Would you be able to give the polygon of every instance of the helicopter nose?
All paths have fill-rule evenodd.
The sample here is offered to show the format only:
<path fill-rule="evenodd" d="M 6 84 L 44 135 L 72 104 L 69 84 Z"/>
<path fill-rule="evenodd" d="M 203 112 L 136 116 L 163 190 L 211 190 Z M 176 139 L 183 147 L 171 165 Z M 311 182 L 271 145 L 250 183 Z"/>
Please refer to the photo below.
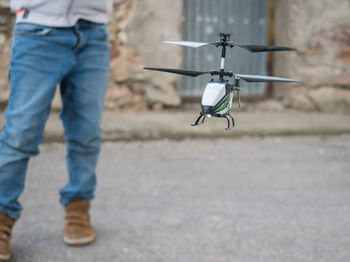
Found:
<path fill-rule="evenodd" d="M 209 106 L 206 106 L 202 105 L 202 109 L 204 113 L 208 113 L 209 111 Z"/>
<path fill-rule="evenodd" d="M 203 104 L 202 109 L 202 111 L 205 116 L 207 117 L 211 117 L 209 110 L 210 112 L 209 107 L 210 106 L 204 106 Z"/>

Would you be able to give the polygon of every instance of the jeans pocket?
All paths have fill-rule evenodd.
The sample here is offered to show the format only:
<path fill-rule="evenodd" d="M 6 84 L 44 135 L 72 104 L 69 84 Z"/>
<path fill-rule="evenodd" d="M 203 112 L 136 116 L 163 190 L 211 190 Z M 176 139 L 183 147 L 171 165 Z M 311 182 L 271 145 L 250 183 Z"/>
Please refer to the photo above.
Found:
<path fill-rule="evenodd" d="M 30 35 L 43 36 L 47 35 L 51 33 L 53 29 L 53 27 L 47 26 L 38 25 L 29 23 L 17 23 L 14 28 L 14 35 Z"/>

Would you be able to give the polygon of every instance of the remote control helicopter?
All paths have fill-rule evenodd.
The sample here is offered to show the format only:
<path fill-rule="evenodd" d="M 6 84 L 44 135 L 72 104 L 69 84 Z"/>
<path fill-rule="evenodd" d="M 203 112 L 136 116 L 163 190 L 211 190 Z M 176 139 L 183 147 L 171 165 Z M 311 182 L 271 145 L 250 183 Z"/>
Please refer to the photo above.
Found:
<path fill-rule="evenodd" d="M 164 43 L 173 44 L 187 47 L 198 48 L 211 45 L 222 48 L 221 55 L 221 65 L 219 71 L 198 71 L 179 69 L 144 67 L 145 69 L 177 74 L 186 76 L 197 77 L 206 74 L 218 77 L 215 79 L 211 79 L 204 89 L 201 101 L 201 113 L 192 126 L 196 126 L 204 123 L 205 119 L 211 117 L 226 118 L 228 126 L 226 130 L 232 129 L 235 125 L 234 117 L 230 114 L 232 106 L 233 94 L 236 90 L 237 94 L 238 105 L 240 106 L 240 81 L 243 80 L 249 82 L 297 82 L 296 80 L 292 79 L 276 77 L 256 75 L 235 74 L 224 70 L 225 64 L 226 50 L 228 47 L 232 48 L 236 46 L 247 50 L 253 53 L 257 52 L 278 51 L 291 51 L 296 49 L 282 46 L 260 45 L 247 45 L 239 44 L 230 41 L 230 34 L 224 33 L 219 33 L 220 40 L 215 42 L 208 43 L 188 41 L 164 41 Z M 230 82 L 230 78 L 233 78 L 233 83 Z"/>

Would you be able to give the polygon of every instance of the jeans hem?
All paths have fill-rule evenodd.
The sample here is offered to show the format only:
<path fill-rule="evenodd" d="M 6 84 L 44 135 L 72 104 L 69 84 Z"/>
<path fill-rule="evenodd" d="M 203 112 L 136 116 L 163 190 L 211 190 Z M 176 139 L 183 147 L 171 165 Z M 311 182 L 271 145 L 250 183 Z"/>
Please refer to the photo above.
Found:
<path fill-rule="evenodd" d="M 60 203 L 64 206 L 68 204 L 75 198 L 80 198 L 84 200 L 89 200 L 89 201 L 94 199 L 94 196 L 93 195 L 81 194 L 77 194 L 75 195 L 65 196 L 61 196 L 60 201 Z"/>
<path fill-rule="evenodd" d="M 20 217 L 21 211 L 16 211 L 10 210 L 10 211 L 5 209 L 5 208 L 0 207 L 0 213 L 4 213 L 6 214 L 11 218 L 15 220 L 18 220 Z"/>

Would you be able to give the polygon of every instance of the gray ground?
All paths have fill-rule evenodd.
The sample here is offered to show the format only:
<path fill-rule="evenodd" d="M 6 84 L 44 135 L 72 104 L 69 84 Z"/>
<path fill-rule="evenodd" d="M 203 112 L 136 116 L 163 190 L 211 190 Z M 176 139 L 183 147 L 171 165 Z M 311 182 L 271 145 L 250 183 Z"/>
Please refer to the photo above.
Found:
<path fill-rule="evenodd" d="M 67 177 L 64 162 L 64 146 L 59 144 L 44 145 L 41 149 L 41 155 L 30 162 L 27 179 L 26 189 L 21 199 L 24 207 L 23 215 L 16 225 L 13 240 L 13 261 L 27 262 L 70 261 L 126 261 L 135 262 L 178 261 L 201 262 L 212 261 L 243 262 L 276 261 L 290 262 L 303 261 L 350 261 L 350 136 L 343 135 L 334 137 L 254 138 L 245 138 L 237 140 L 198 140 L 104 143 L 98 168 L 99 180 L 97 195 L 92 208 L 93 221 L 98 235 L 97 241 L 91 246 L 83 248 L 66 247 L 62 240 L 63 213 L 57 199 L 57 192 Z"/>

